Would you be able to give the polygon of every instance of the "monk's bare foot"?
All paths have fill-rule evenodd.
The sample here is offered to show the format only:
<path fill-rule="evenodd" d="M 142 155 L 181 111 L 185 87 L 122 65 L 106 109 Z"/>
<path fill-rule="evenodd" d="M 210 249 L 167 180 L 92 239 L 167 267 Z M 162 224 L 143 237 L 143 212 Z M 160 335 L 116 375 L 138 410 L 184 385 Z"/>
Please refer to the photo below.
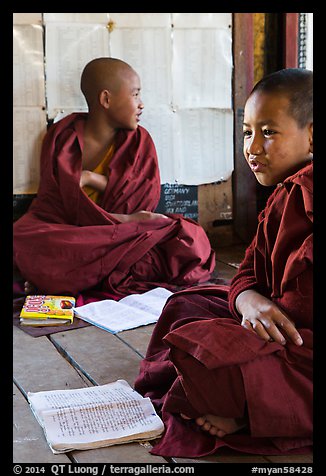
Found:
<path fill-rule="evenodd" d="M 27 294 L 32 294 L 36 292 L 36 289 L 30 282 L 26 281 L 24 283 L 24 292 Z"/>
<path fill-rule="evenodd" d="M 235 433 L 241 429 L 246 427 L 246 420 L 244 417 L 243 419 L 225 418 L 209 414 L 201 417 L 196 418 L 195 421 L 203 430 L 209 432 L 211 435 L 220 437 L 221 438 L 228 434 Z M 181 413 L 180 415 L 183 419 L 188 420 L 192 419 L 186 415 Z"/>
<path fill-rule="evenodd" d="M 246 420 L 244 419 L 225 418 L 209 414 L 195 419 L 196 423 L 205 431 L 209 432 L 211 435 L 216 436 L 223 438 L 225 435 L 234 433 L 238 431 L 246 426 Z"/>

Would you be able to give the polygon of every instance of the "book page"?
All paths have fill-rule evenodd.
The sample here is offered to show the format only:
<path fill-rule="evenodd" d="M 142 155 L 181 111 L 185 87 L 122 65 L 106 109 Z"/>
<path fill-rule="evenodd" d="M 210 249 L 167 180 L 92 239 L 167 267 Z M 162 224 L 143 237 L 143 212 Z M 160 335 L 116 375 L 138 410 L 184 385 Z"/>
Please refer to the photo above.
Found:
<path fill-rule="evenodd" d="M 170 66 L 171 62 L 171 49 L 169 48 L 171 40 L 171 31 L 167 28 L 120 28 L 116 27 L 110 35 L 110 49 L 113 57 L 121 58 L 133 67 L 140 77 L 141 83 L 141 96 L 146 108 L 150 108 L 169 104 L 171 96 L 171 83 L 172 79 Z"/>
<path fill-rule="evenodd" d="M 174 156 L 178 165 L 175 170 L 175 181 L 180 184 L 191 185 L 191 184 L 198 185 L 204 183 L 210 183 L 227 180 L 231 176 L 233 168 L 233 142 L 229 140 L 233 127 L 233 113 L 231 109 L 200 108 L 198 109 L 181 109 L 176 112 L 175 117 L 175 130 L 179 133 L 175 135 L 174 146 Z M 187 157 L 187 161 L 182 160 L 182 157 Z"/>
<path fill-rule="evenodd" d="M 109 18 L 114 24 L 114 28 L 161 28 L 163 27 L 168 28 L 171 24 L 171 13 L 109 13 Z"/>
<path fill-rule="evenodd" d="M 13 30 L 13 147 L 13 194 L 33 194 L 37 192 L 39 183 L 39 160 L 43 136 L 46 131 L 46 112 L 43 48 L 43 30 L 39 20 L 41 21 L 41 14 L 15 14 Z M 32 24 L 25 24 L 30 21 L 37 22 Z"/>
<path fill-rule="evenodd" d="M 58 390 L 45 392 L 29 393 L 28 399 L 37 419 L 43 427 L 49 444 L 53 452 L 66 450 L 74 448 L 85 449 L 90 447 L 108 445 L 117 443 L 121 439 L 130 441 L 140 438 L 151 438 L 156 437 L 163 431 L 164 426 L 161 420 L 155 412 L 154 408 L 149 398 L 145 398 L 132 389 L 126 381 L 119 380 L 108 384 L 94 387 L 71 390 Z M 96 445 L 102 441 L 103 445 Z"/>
<path fill-rule="evenodd" d="M 121 299 L 119 302 L 129 306 L 129 307 L 136 308 L 150 314 L 154 316 L 159 316 L 166 301 L 173 293 L 165 288 L 156 288 L 142 294 L 132 294 Z"/>
<path fill-rule="evenodd" d="M 13 24 L 16 25 L 26 24 L 28 25 L 33 24 L 37 24 L 41 25 L 42 23 L 42 13 L 13 13 Z"/>
<path fill-rule="evenodd" d="M 231 31 L 223 29 L 175 29 L 173 35 L 172 73 L 173 95 L 172 102 L 176 108 L 232 108 L 230 83 L 232 79 L 232 44 Z"/>
<path fill-rule="evenodd" d="M 44 71 L 43 48 L 43 32 L 42 25 L 15 25 L 13 28 L 13 105 L 21 107 L 32 107 L 37 106 L 45 109 L 45 92 Z"/>
<path fill-rule="evenodd" d="M 72 108 L 76 111 L 80 111 L 87 110 L 86 102 L 80 90 L 80 77 L 84 67 L 88 62 L 96 57 L 105 56 L 109 56 L 109 41 L 108 37 L 109 33 L 104 24 L 95 24 L 87 23 L 83 24 L 75 23 L 47 23 L 46 26 L 46 79 L 47 96 L 48 114 L 50 118 L 54 118 L 58 112 L 67 108 Z"/>
<path fill-rule="evenodd" d="M 226 29 L 230 29 L 232 24 L 232 13 L 172 13 L 172 22 L 175 28 L 187 28 L 191 29 L 200 28 L 213 28 Z"/>
<path fill-rule="evenodd" d="M 44 19 L 45 23 L 96 23 L 101 24 L 99 23 L 107 24 L 109 17 L 109 13 L 44 13 Z"/>
<path fill-rule="evenodd" d="M 20 318 L 20 325 L 25 326 L 35 326 L 39 327 L 48 326 L 59 326 L 73 323 L 70 319 L 57 319 L 53 318 L 43 319 Z"/>
<path fill-rule="evenodd" d="M 148 108 L 144 108 L 141 118 L 140 125 L 147 129 L 153 139 L 157 152 L 159 165 L 160 169 L 161 183 L 174 183 L 174 179 L 176 176 L 176 170 L 177 166 L 176 162 L 173 158 L 175 153 L 173 143 L 175 134 L 178 133 L 175 126 L 175 112 L 170 105 L 159 105 Z"/>
<path fill-rule="evenodd" d="M 13 114 L 13 194 L 31 193 L 32 194 L 37 192 L 39 183 L 40 156 L 43 138 L 46 132 L 46 112 L 39 107 L 14 107 Z"/>
<path fill-rule="evenodd" d="M 115 333 L 156 322 L 160 315 L 167 299 L 173 293 L 163 288 L 157 288 L 142 294 L 138 294 L 127 296 L 119 301 L 109 300 L 104 300 L 91 303 L 81 306 L 75 308 L 75 312 L 78 317 L 88 322 L 112 333 Z"/>

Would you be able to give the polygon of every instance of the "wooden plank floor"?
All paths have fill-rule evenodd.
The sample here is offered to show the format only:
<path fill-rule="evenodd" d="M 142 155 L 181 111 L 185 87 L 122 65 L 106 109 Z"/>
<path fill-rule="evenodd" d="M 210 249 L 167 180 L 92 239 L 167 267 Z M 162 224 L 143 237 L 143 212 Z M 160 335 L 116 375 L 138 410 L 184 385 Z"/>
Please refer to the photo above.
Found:
<path fill-rule="evenodd" d="M 114 335 L 93 326 L 56 333 L 48 336 L 34 338 L 17 327 L 13 327 L 13 376 L 14 380 L 13 391 L 14 418 L 13 449 L 13 463 L 20 463 L 146 463 L 274 463 L 312 463 L 312 456 L 293 456 L 289 457 L 246 455 L 240 454 L 211 456 L 196 459 L 178 458 L 163 458 L 149 454 L 151 443 L 131 443 L 93 450 L 74 451 L 60 455 L 54 455 L 47 444 L 42 430 L 31 411 L 26 398 L 27 392 L 34 392 L 44 390 L 76 388 L 104 384 L 120 378 L 125 379 L 132 386 L 138 373 L 141 360 L 144 356 L 155 324 L 153 324 L 122 332 Z M 217 270 L 218 276 L 228 279 L 232 278 L 244 253 L 244 247 L 240 245 L 218 249 L 217 258 Z"/>

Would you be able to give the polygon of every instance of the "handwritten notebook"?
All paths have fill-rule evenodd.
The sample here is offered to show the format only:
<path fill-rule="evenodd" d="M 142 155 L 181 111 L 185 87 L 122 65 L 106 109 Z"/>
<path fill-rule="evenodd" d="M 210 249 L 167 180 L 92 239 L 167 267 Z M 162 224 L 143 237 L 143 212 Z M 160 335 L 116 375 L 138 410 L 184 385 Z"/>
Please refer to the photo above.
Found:
<path fill-rule="evenodd" d="M 146 441 L 160 436 L 164 429 L 164 424 L 156 413 L 151 401 L 148 397 L 143 397 L 133 389 L 125 380 L 120 379 L 105 385 L 75 389 L 44 391 L 34 393 L 28 392 L 28 399 L 31 409 L 39 423 L 42 427 L 47 441 L 53 453 L 58 454 L 73 450 L 84 450 L 126 443 L 133 441 Z"/>

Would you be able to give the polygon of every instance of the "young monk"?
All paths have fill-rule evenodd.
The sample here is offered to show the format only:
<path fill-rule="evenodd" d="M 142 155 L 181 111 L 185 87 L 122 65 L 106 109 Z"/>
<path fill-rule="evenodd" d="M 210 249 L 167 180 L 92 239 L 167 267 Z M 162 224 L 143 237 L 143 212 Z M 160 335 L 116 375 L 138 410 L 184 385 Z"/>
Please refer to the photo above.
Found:
<path fill-rule="evenodd" d="M 95 289 L 111 293 L 118 297 L 137 292 L 143 292 L 157 286 L 169 287 L 194 285 L 208 280 L 215 266 L 215 256 L 204 230 L 195 222 L 179 215 L 155 213 L 160 194 L 160 178 L 156 150 L 149 133 L 139 125 L 144 106 L 140 96 L 141 86 L 138 74 L 126 63 L 117 58 L 96 58 L 86 65 L 81 76 L 81 88 L 88 105 L 89 113 L 73 113 L 51 126 L 44 140 L 41 156 L 41 178 L 38 193 L 27 213 L 14 224 L 14 262 L 26 282 L 26 291 L 36 290 L 41 293 L 76 295 L 84 290 Z"/>
<path fill-rule="evenodd" d="M 175 294 L 169 299 L 155 328 L 135 386 L 136 390 L 152 399 L 165 424 L 165 433 L 152 452 L 164 456 L 198 457 L 214 453 L 223 446 L 244 452 L 263 454 L 305 453 L 310 450 L 312 443 L 312 332 L 313 300 L 312 283 L 313 210 L 312 206 L 313 174 L 312 158 L 313 140 L 312 92 L 312 72 L 300 69 L 283 69 L 263 78 L 254 88 L 245 104 L 243 128 L 245 159 L 260 184 L 267 186 L 277 185 L 260 216 L 257 231 L 237 274 L 229 286 L 198 286 Z"/>

